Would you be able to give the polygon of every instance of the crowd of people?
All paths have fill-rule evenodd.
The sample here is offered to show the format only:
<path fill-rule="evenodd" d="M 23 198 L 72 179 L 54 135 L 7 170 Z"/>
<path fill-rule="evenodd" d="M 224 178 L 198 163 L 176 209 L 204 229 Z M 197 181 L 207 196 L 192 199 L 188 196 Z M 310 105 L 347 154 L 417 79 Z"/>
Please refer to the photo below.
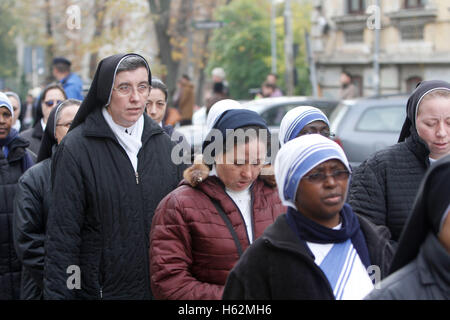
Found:
<path fill-rule="evenodd" d="M 176 127 L 168 123 L 168 89 L 162 80 L 154 76 L 146 59 L 135 53 L 111 55 L 100 61 L 88 92 L 83 97 L 77 76 L 70 71 L 70 62 L 64 58 L 54 59 L 54 83 L 49 84 L 39 95 L 33 126 L 25 130 L 15 125 L 21 99 L 14 92 L 0 93 L 0 275 L 0 300 L 21 299 L 132 299 L 183 300 L 258 299 L 450 299 L 450 84 L 441 80 L 422 81 L 411 95 L 406 106 L 407 115 L 397 144 L 375 153 L 357 168 L 351 167 L 342 148 L 333 141 L 328 117 L 316 107 L 298 106 L 283 116 L 278 137 L 280 149 L 275 158 L 268 156 L 272 141 L 268 126 L 261 116 L 228 97 L 228 86 L 220 69 L 212 72 L 217 78 L 208 104 L 206 124 L 209 133 L 203 142 L 202 153 L 191 163 L 173 162 L 173 149 L 181 140 L 174 139 Z M 179 121 L 189 124 L 193 110 L 181 106 L 192 105 L 193 89 L 189 76 L 183 76 L 175 101 L 181 111 Z M 272 76 L 266 81 L 272 89 L 277 89 Z"/>

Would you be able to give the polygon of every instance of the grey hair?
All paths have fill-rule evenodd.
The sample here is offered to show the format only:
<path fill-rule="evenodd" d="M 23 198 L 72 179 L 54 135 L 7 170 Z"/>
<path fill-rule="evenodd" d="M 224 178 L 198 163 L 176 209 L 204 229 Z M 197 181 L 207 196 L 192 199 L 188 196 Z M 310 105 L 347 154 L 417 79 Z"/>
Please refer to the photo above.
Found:
<path fill-rule="evenodd" d="M 134 55 L 131 55 L 122 60 L 118 66 L 116 73 L 117 75 L 119 72 L 128 71 L 132 71 L 137 69 L 141 67 L 148 68 L 148 66 L 146 62 L 142 57 Z"/>
<path fill-rule="evenodd" d="M 59 121 L 61 114 L 62 110 L 70 106 L 81 106 L 82 101 L 75 99 L 68 99 L 66 100 L 65 100 L 58 105 L 56 111 L 55 110 L 54 132 L 56 132 L 56 127 Z"/>
<path fill-rule="evenodd" d="M 21 108 L 22 107 L 21 102 L 21 100 L 19 96 L 15 92 L 9 91 L 10 92 L 5 92 L 5 95 L 8 97 L 13 97 L 17 100 L 19 104 L 19 108 Z"/>

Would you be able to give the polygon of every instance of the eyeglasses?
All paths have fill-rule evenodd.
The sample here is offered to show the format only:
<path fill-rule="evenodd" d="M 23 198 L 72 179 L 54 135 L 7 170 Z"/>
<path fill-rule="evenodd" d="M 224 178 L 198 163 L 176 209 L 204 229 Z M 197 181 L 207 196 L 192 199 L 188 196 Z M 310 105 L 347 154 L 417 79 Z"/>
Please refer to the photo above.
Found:
<path fill-rule="evenodd" d="M 68 122 L 68 123 L 57 124 L 56 126 L 62 126 L 68 129 L 69 129 L 72 124 L 72 122 Z"/>
<path fill-rule="evenodd" d="M 123 84 L 115 88 L 112 89 L 116 91 L 121 95 L 124 96 L 126 96 L 130 95 L 133 90 L 133 86 L 129 84 Z M 137 86 L 137 92 L 141 95 L 149 94 L 149 93 L 151 89 L 152 88 L 150 84 L 146 83 L 142 83 Z"/>
<path fill-rule="evenodd" d="M 57 106 L 59 104 L 64 100 L 47 100 L 49 101 L 44 101 L 45 105 L 49 107 L 53 107 L 54 104 L 55 106 L 55 102 Z"/>
<path fill-rule="evenodd" d="M 315 173 L 307 176 L 302 177 L 310 182 L 315 183 L 321 183 L 325 181 L 329 176 L 333 177 L 333 179 L 338 180 L 344 180 L 349 178 L 350 172 L 346 170 L 336 170 L 338 171 L 334 171 L 330 174 L 326 174 L 322 172 Z"/>
<path fill-rule="evenodd" d="M 335 134 L 330 132 L 331 131 L 325 130 L 321 130 L 323 131 L 309 131 L 301 132 L 299 135 L 299 136 L 302 135 L 319 134 L 327 138 L 330 138 L 335 137 Z"/>

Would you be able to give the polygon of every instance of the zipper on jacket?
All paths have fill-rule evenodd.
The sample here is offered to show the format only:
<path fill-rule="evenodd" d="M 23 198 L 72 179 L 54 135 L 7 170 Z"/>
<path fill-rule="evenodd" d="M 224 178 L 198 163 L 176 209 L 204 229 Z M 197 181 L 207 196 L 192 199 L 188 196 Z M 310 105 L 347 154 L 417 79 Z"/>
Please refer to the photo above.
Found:
<path fill-rule="evenodd" d="M 136 184 L 139 184 L 139 174 L 136 170 L 135 174 L 136 180 Z"/>
<path fill-rule="evenodd" d="M 100 287 L 100 299 L 103 299 L 103 287 Z"/>

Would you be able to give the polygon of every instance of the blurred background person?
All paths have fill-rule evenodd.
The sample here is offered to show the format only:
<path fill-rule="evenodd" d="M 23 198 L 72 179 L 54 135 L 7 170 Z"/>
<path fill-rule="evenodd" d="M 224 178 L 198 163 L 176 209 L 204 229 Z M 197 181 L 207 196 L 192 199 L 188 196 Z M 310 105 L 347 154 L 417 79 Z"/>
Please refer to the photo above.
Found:
<path fill-rule="evenodd" d="M 13 212 L 13 203 L 16 193 L 16 187 L 20 176 L 34 164 L 26 149 L 29 143 L 19 136 L 17 131 L 12 127 L 14 115 L 14 111 L 9 99 L 5 94 L 0 92 L 0 200 L 0 246 L 1 250 L 0 265 L 0 300 L 20 299 L 21 275 L 21 265 L 16 253 L 14 246 L 14 241 L 12 232 Z"/>
<path fill-rule="evenodd" d="M 227 94 L 225 94 L 225 91 L 223 82 L 215 82 L 213 85 L 212 96 L 207 99 L 205 103 L 206 111 L 206 117 L 207 117 L 210 110 L 213 105 L 217 102 L 228 98 Z"/>
<path fill-rule="evenodd" d="M 430 164 L 444 156 L 450 154 L 450 83 L 438 80 L 422 81 L 410 96 L 407 103 L 406 110 L 407 115 L 397 144 L 376 152 L 365 161 L 356 169 L 352 178 L 349 196 L 349 202 L 355 211 L 378 225 L 384 225 L 388 227 L 392 235 L 392 241 L 397 242 L 407 219 L 411 211 L 413 203 L 423 177 Z"/>
<path fill-rule="evenodd" d="M 274 92 L 276 88 L 276 86 L 266 81 L 262 84 L 261 89 L 261 91 L 260 92 L 256 94 L 255 99 L 267 98 L 271 97 Z"/>
<path fill-rule="evenodd" d="M 412 210 L 400 239 L 397 251 L 392 264 L 390 276 L 379 283 L 380 288 L 373 291 L 365 298 L 371 300 L 450 300 L 450 199 L 449 195 L 450 185 L 450 155 L 437 161 L 428 171 L 421 184 Z"/>
<path fill-rule="evenodd" d="M 271 95 L 271 97 L 278 97 L 283 96 L 283 93 L 277 84 L 278 76 L 274 73 L 269 73 L 267 76 L 265 81 L 275 86 L 275 88 Z"/>
<path fill-rule="evenodd" d="M 22 126 L 20 116 L 21 118 L 22 113 L 21 102 L 20 97 L 14 92 L 9 91 L 5 93 L 6 95 L 9 99 L 10 100 L 14 110 L 13 128 L 18 132 L 20 132 L 24 130 L 24 126 Z"/>
<path fill-rule="evenodd" d="M 180 125 L 188 125 L 192 124 L 192 119 L 195 103 L 195 95 L 194 86 L 190 79 L 188 75 L 184 74 L 177 82 L 178 89 L 175 95 L 174 100 L 174 104 L 178 109 L 181 116 Z"/>
<path fill-rule="evenodd" d="M 358 94 L 356 86 L 352 83 L 352 76 L 349 72 L 345 71 L 342 71 L 340 77 L 340 87 L 339 98 L 343 100 L 346 99 L 350 99 L 355 98 L 359 95 Z"/>
<path fill-rule="evenodd" d="M 213 92 L 214 90 L 214 84 L 222 83 L 222 89 L 221 93 L 226 96 L 229 96 L 229 85 L 226 79 L 226 74 L 223 68 L 219 67 L 217 67 L 213 69 L 211 73 L 213 85 Z"/>
<path fill-rule="evenodd" d="M 83 83 L 80 77 L 75 73 L 71 72 L 71 62 L 67 59 L 63 57 L 57 57 L 53 59 L 52 66 L 52 73 L 56 80 L 60 82 L 64 89 L 68 98 L 83 100 Z"/>
<path fill-rule="evenodd" d="M 53 108 L 63 101 L 67 99 L 66 93 L 62 87 L 59 83 L 52 83 L 47 86 L 42 92 L 38 101 L 37 106 L 36 113 L 35 122 L 33 127 L 26 130 L 21 133 L 21 137 L 30 143 L 29 150 L 34 162 L 36 162 L 43 135 L 49 115 Z"/>
<path fill-rule="evenodd" d="M 51 201 L 51 167 L 53 151 L 65 136 L 79 108 L 81 101 L 72 98 L 61 103 L 51 111 L 42 141 L 37 161 L 38 163 L 25 172 L 19 180 L 16 196 L 14 202 L 14 213 L 13 230 L 16 252 L 22 264 L 21 287 L 20 299 L 28 300 L 43 300 L 43 280 L 45 249 L 45 236 L 47 216 Z"/>

